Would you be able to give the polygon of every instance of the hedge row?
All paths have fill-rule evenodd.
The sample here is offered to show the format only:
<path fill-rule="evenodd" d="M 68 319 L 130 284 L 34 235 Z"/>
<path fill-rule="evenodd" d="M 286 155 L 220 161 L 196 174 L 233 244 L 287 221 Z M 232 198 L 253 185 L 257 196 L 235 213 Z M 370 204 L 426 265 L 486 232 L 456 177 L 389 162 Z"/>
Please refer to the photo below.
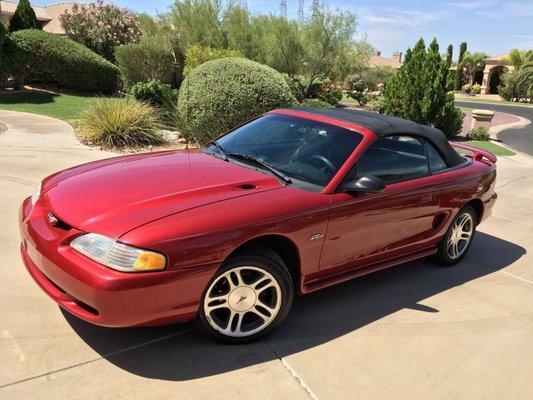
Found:
<path fill-rule="evenodd" d="M 17 43 L 19 47 L 23 49 L 24 57 L 23 74 L 25 82 L 34 82 L 48 84 L 61 88 L 105 94 L 113 93 L 119 88 L 120 80 L 120 72 L 117 67 L 92 51 L 84 46 L 65 37 L 39 30 L 31 29 L 14 32 L 11 36 L 13 41 Z"/>

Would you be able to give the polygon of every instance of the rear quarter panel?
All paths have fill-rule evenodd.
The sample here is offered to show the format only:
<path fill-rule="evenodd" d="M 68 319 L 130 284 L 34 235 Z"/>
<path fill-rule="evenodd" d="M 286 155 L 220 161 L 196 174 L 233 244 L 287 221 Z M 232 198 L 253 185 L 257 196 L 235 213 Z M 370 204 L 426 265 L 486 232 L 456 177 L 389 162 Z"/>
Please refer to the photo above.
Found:
<path fill-rule="evenodd" d="M 448 216 L 446 228 L 458 211 L 468 202 L 474 199 L 479 199 L 483 204 L 483 210 L 482 215 L 478 216 L 480 222 L 489 216 L 496 198 L 495 190 L 496 174 L 496 165 L 488 161 L 482 161 L 474 160 L 468 165 L 451 171 L 440 173 L 441 196 L 441 200 L 440 204 L 442 209 L 447 212 Z"/>

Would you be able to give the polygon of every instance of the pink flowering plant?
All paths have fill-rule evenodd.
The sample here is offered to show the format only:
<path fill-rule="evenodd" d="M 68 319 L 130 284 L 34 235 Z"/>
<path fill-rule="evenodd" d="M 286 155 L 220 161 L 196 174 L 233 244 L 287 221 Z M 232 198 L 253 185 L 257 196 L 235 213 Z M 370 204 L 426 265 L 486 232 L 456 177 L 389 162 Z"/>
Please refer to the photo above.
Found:
<path fill-rule="evenodd" d="M 139 42 L 141 31 L 136 18 L 128 9 L 119 7 L 112 4 L 104 4 L 104 0 L 97 0 L 97 3 L 83 4 L 74 4 L 71 10 L 66 12 L 60 17 L 61 23 L 69 38 L 87 47 L 112 62 L 115 62 L 114 52 L 114 48 L 120 45 Z"/>

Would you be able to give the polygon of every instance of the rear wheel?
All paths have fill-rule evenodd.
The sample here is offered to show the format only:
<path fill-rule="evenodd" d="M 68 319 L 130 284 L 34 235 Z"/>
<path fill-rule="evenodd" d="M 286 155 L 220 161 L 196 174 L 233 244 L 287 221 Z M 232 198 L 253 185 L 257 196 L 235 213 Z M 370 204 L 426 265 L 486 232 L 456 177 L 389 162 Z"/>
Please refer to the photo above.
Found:
<path fill-rule="evenodd" d="M 202 297 L 200 306 L 196 321 L 200 330 L 217 340 L 234 343 L 241 343 L 253 341 L 267 334 L 284 320 L 293 303 L 294 291 L 291 278 L 285 265 L 280 257 L 273 250 L 266 248 L 252 249 L 249 253 L 230 258 L 214 276 L 208 285 Z"/>
<path fill-rule="evenodd" d="M 464 258 L 470 247 L 475 233 L 477 216 L 475 211 L 471 206 L 466 206 L 459 212 L 452 222 L 445 235 L 439 244 L 438 251 L 436 255 L 437 261 L 446 266 L 451 266 L 456 264 Z"/>

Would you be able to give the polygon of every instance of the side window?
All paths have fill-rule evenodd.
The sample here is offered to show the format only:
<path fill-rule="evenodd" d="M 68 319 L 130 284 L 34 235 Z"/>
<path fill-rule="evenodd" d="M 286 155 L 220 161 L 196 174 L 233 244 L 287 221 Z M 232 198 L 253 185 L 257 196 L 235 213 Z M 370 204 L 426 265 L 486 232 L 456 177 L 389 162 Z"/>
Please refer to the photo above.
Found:
<path fill-rule="evenodd" d="M 421 177 L 429 174 L 426 152 L 426 142 L 422 139 L 410 136 L 403 135 L 399 136 L 390 136 L 382 138 L 378 138 L 362 155 L 356 163 L 357 177 L 365 175 L 373 175 L 381 179 L 386 183 L 403 180 Z"/>
<path fill-rule="evenodd" d="M 433 173 L 440 171 L 441 171 L 447 168 L 447 164 L 437 151 L 432 144 L 428 143 L 427 144 L 427 150 L 429 162 L 430 170 Z"/>

